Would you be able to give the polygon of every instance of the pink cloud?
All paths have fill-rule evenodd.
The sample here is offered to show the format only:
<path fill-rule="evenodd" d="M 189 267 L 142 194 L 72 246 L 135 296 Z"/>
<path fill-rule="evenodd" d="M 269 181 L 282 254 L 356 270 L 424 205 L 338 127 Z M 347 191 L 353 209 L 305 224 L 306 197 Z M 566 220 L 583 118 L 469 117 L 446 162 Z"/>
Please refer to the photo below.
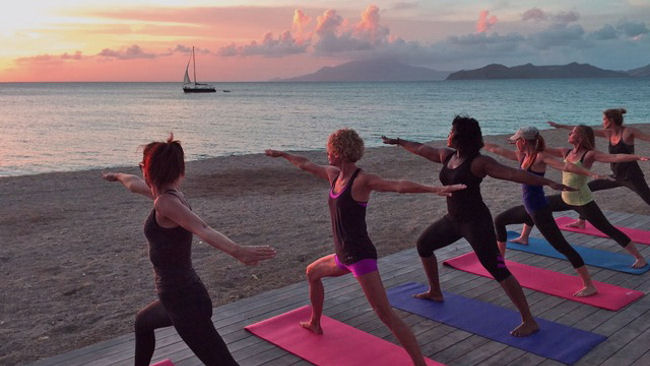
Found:
<path fill-rule="evenodd" d="M 312 18 L 305 14 L 302 10 L 296 9 L 294 13 L 292 28 L 292 32 L 296 35 L 296 38 L 300 41 L 311 38 L 311 34 L 306 32 L 306 28 L 309 24 L 311 22 Z"/>
<path fill-rule="evenodd" d="M 139 45 L 133 45 L 123 50 L 117 51 L 110 49 L 106 48 L 96 55 L 98 56 L 102 56 L 106 58 L 112 58 L 124 60 L 129 59 L 149 59 L 158 57 L 158 55 L 151 53 L 145 53 Z"/>
<path fill-rule="evenodd" d="M 482 10 L 480 13 L 478 21 L 476 25 L 476 29 L 478 33 L 482 33 L 485 32 L 490 29 L 493 25 L 497 23 L 498 19 L 495 15 L 490 16 L 488 10 Z"/>

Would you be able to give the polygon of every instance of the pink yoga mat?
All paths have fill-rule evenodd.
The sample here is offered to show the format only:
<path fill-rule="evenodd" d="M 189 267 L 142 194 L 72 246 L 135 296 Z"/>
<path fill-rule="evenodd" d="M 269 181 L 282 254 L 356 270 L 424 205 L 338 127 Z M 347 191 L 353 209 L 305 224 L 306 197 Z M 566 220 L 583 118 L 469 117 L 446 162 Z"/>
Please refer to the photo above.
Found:
<path fill-rule="evenodd" d="M 299 308 L 263 321 L 244 327 L 248 331 L 302 358 L 317 365 L 335 365 L 339 366 L 370 365 L 376 366 L 383 365 L 387 366 L 408 365 L 412 363 L 405 349 L 392 343 L 325 316 L 322 316 L 321 323 L 323 334 L 317 335 L 301 327 L 298 323 L 309 319 L 312 310 L 308 305 Z M 444 365 L 426 358 L 427 365 Z"/>
<path fill-rule="evenodd" d="M 166 360 L 163 360 L 151 365 L 152 366 L 174 366 L 174 364 L 168 359 L 164 359 Z"/>
<path fill-rule="evenodd" d="M 587 221 L 585 229 L 581 229 L 569 227 L 564 226 L 575 221 L 575 218 L 565 217 L 559 217 L 555 219 L 559 228 L 563 230 L 581 233 L 595 236 L 604 237 L 609 237 L 595 228 Z M 650 245 L 650 231 L 616 226 L 620 230 L 628 236 L 633 242 L 648 245 Z"/>
<path fill-rule="evenodd" d="M 596 281 L 592 281 L 600 293 L 587 297 L 576 297 L 571 295 L 581 287 L 581 281 L 577 275 L 573 276 L 505 260 L 507 267 L 516 278 L 521 286 L 552 295 L 606 309 L 615 311 L 620 309 L 643 296 L 643 292 L 632 290 Z M 493 278 L 480 263 L 474 253 L 472 252 L 444 261 L 443 263 L 457 269 L 487 277 Z"/>

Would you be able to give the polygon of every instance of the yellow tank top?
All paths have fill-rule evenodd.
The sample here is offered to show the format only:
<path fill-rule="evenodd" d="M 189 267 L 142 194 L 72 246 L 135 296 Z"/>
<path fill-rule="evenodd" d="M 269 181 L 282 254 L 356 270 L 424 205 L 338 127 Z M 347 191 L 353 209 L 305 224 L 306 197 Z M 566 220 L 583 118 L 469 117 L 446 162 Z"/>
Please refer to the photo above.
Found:
<path fill-rule="evenodd" d="M 593 200 L 590 189 L 587 184 L 588 176 L 586 176 L 570 172 L 562 171 L 562 183 L 567 186 L 577 189 L 577 191 L 562 191 L 561 196 L 564 202 L 570 205 L 579 206 L 585 205 Z M 584 153 L 579 161 L 574 163 L 567 161 L 566 156 L 564 161 L 568 162 L 580 167 L 583 167 Z"/>

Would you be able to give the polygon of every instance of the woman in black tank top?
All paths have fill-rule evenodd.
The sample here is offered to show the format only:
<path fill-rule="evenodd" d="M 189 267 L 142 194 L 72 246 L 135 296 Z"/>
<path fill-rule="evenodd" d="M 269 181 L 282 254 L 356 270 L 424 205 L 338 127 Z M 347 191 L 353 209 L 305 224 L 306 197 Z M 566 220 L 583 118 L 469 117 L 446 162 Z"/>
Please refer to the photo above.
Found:
<path fill-rule="evenodd" d="M 443 301 L 443 296 L 439 281 L 437 260 L 433 250 L 447 246 L 462 238 L 466 239 L 472 247 L 481 263 L 499 283 L 521 314 L 522 323 L 510 332 L 515 336 L 526 336 L 536 332 L 539 328 L 530 311 L 524 294 L 518 282 L 507 269 L 503 259 L 499 252 L 491 214 L 482 199 L 480 188 L 481 181 L 487 175 L 495 178 L 533 185 L 546 185 L 559 190 L 567 188 L 563 185 L 519 169 L 514 169 L 500 164 L 490 157 L 481 155 L 479 151 L 483 146 L 482 134 L 478 123 L 475 119 L 457 115 L 452 124 L 447 143 L 449 148 L 436 148 L 416 142 L 382 136 L 384 143 L 401 146 L 408 151 L 437 163 L 443 164 L 439 177 L 443 184 L 466 184 L 467 189 L 452 194 L 447 200 L 448 213 L 442 218 L 430 225 L 418 239 L 417 248 L 429 282 L 430 290 L 415 297 L 437 301 Z"/>
<path fill-rule="evenodd" d="M 136 366 L 149 365 L 155 348 L 155 329 L 173 325 L 181 337 L 201 361 L 207 365 L 237 365 L 211 321 L 212 303 L 205 287 L 193 269 L 191 261 L 191 247 L 193 233 L 217 249 L 225 252 L 247 265 L 252 265 L 275 256 L 275 250 L 268 246 L 241 246 L 207 225 L 201 218 L 194 213 L 179 190 L 185 171 L 183 150 L 179 142 L 173 140 L 173 135 L 165 142 L 153 142 L 145 146 L 143 153 L 143 161 L 140 165 L 144 178 L 124 173 L 104 173 L 103 178 L 109 181 L 118 181 L 132 192 L 146 196 L 154 201 L 153 208 L 145 223 L 144 231 L 149 243 L 149 254 L 154 270 L 158 299 L 142 309 L 136 316 L 135 327 L 136 344 L 134 362 Z"/>
<path fill-rule="evenodd" d="M 645 133 L 634 127 L 623 126 L 623 116 L 627 111 L 623 108 L 603 110 L 602 129 L 596 128 L 593 129 L 595 136 L 607 138 L 608 142 L 608 150 L 610 154 L 635 154 L 634 148 L 635 139 L 638 139 L 650 142 L 650 133 Z M 611 163 L 612 179 L 598 179 L 590 181 L 588 185 L 592 192 L 620 187 L 625 187 L 636 193 L 646 204 L 650 205 L 650 188 L 647 183 L 643 173 L 637 162 L 633 162 L 615 163 Z M 571 227 L 581 228 L 585 228 L 585 218 L 581 215 L 577 221 L 567 225 Z M 549 125 L 556 128 L 573 129 L 575 125 L 569 125 L 561 124 L 549 121 Z"/>
<path fill-rule="evenodd" d="M 312 309 L 311 318 L 299 325 L 317 334 L 321 334 L 323 330 L 320 324 L 324 300 L 323 277 L 336 277 L 352 272 L 363 289 L 368 301 L 381 320 L 393 333 L 408 353 L 415 365 L 425 365 L 424 359 L 415 337 L 408 327 L 394 312 L 388 301 L 376 264 L 377 254 L 367 232 L 365 216 L 367 203 L 372 191 L 407 193 L 435 193 L 441 195 L 447 195 L 454 191 L 465 188 L 462 184 L 443 187 L 431 187 L 404 180 L 386 180 L 376 175 L 362 171 L 355 163 L 363 156 L 363 141 L 353 129 L 341 129 L 330 135 L 327 146 L 329 165 L 318 165 L 304 157 L 277 150 L 266 150 L 266 155 L 276 158 L 281 157 L 303 170 L 328 181 L 331 187 L 328 196 L 335 252 L 319 259 L 307 266 L 306 273 L 309 284 Z"/>

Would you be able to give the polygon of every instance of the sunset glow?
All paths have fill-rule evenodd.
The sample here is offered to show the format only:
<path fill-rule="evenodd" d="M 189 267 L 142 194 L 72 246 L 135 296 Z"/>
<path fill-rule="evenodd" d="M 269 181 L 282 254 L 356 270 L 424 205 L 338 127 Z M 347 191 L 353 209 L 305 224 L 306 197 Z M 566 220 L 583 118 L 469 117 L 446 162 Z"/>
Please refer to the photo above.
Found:
<path fill-rule="evenodd" d="M 27 0 L 14 3 L 0 14 L 0 81 L 180 81 L 189 50 L 194 45 L 199 51 L 197 59 L 201 79 L 207 81 L 263 81 L 278 77 L 291 77 L 353 60 L 377 57 L 394 58 L 409 64 L 450 71 L 462 68 L 480 67 L 489 63 L 501 63 L 511 66 L 530 62 L 536 64 L 590 63 L 598 67 L 623 70 L 644 66 L 650 61 L 650 3 L 642 1 L 612 1 L 574 2 L 547 1 L 542 8 L 530 0 L 509 4 L 498 1 L 430 1 L 378 1 L 362 4 L 339 1 L 299 1 L 291 3 L 272 0 L 260 1 L 128 1 L 66 0 L 62 1 Z"/>

